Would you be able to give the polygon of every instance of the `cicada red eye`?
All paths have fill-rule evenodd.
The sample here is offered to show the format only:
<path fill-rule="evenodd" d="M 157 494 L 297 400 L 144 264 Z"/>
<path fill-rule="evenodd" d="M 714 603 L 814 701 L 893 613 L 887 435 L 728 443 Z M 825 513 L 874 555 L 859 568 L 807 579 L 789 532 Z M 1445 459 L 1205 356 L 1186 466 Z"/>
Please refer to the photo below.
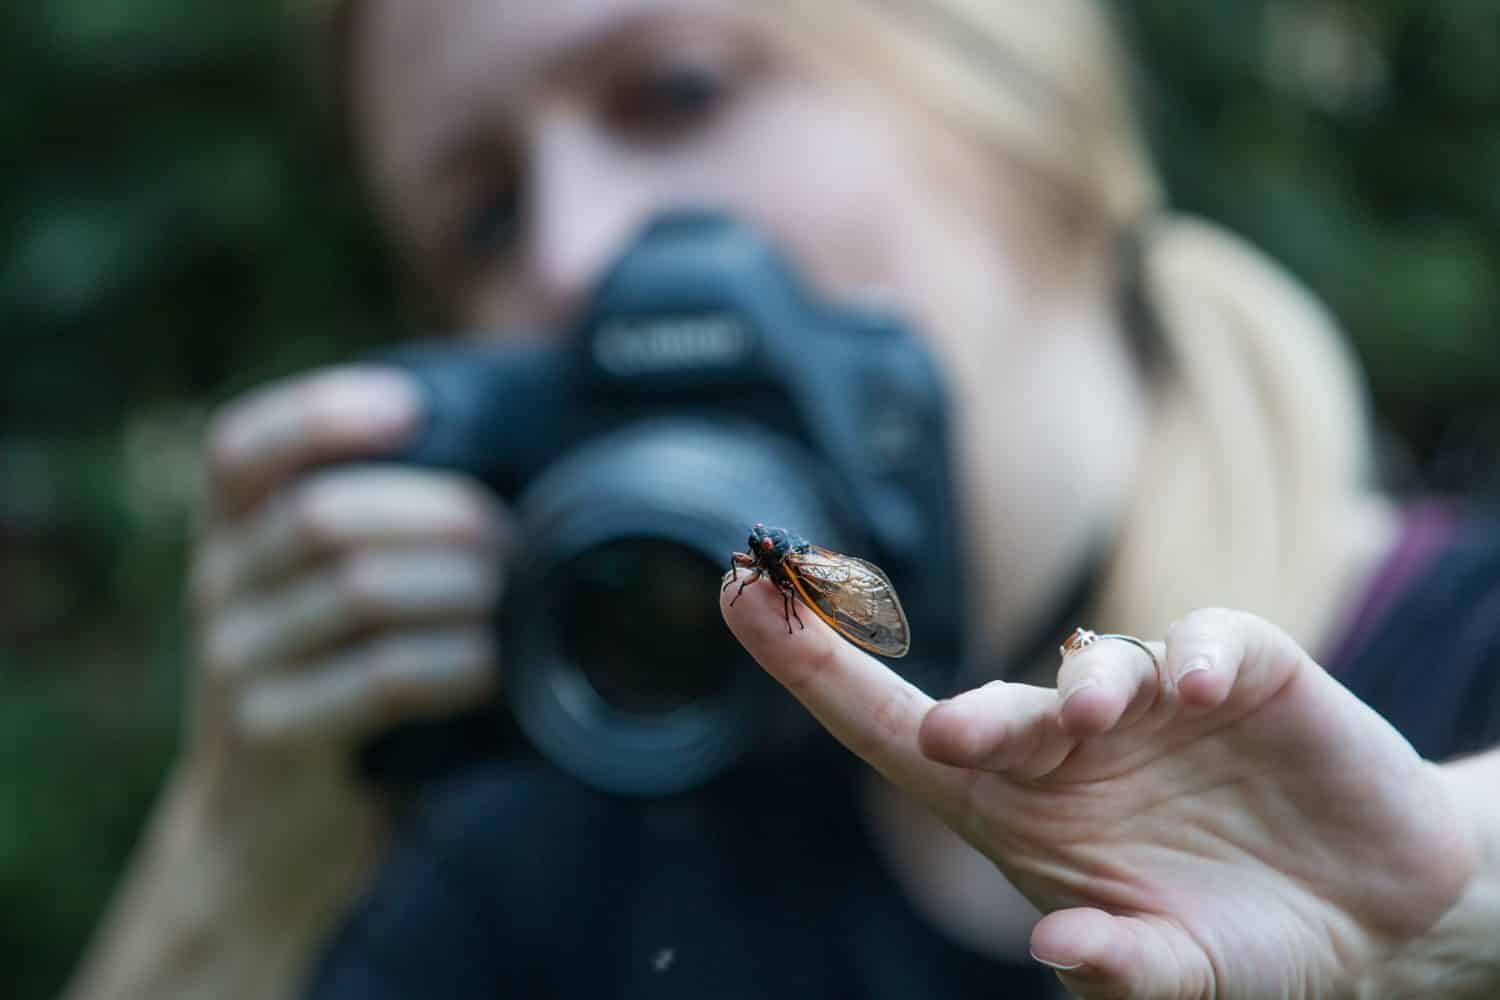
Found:
<path fill-rule="evenodd" d="M 768 552 L 772 551 L 774 547 L 774 541 L 769 537 L 763 537 L 760 541 L 760 547 L 764 550 Z"/>

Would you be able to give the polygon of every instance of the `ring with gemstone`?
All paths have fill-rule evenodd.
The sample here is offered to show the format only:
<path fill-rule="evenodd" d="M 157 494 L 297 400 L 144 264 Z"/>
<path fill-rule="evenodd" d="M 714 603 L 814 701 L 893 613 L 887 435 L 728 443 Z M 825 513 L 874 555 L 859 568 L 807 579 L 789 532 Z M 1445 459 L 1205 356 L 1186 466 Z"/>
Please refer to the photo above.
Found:
<path fill-rule="evenodd" d="M 1145 652 L 1159 672 L 1161 665 L 1155 653 L 1144 641 L 1130 635 L 1113 633 L 1097 634 L 1081 627 L 1075 629 L 1059 648 L 1060 655 L 1064 658 L 1081 651 L 1104 639 L 1112 639 L 1122 641 L 1135 646 Z"/>

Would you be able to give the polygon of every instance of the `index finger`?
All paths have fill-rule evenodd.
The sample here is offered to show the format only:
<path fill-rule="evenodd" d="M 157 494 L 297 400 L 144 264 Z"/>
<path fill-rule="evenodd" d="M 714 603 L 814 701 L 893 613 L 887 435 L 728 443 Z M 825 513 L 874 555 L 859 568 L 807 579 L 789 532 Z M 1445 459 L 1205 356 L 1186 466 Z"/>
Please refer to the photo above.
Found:
<path fill-rule="evenodd" d="M 919 733 L 923 718 L 935 703 L 932 698 L 871 656 L 850 644 L 814 615 L 801 615 L 806 627 L 788 634 L 784 618 L 782 594 L 770 583 L 749 585 L 731 608 L 738 588 L 729 586 L 721 595 L 721 609 L 729 628 L 761 666 L 792 693 L 837 740 L 893 782 L 920 800 L 933 804 L 963 791 L 965 770 L 931 760 L 920 750 Z"/>
<path fill-rule="evenodd" d="M 413 430 L 420 415 L 421 401 L 415 380 L 396 369 L 376 366 L 340 367 L 282 380 L 255 391 L 223 410 L 210 433 L 208 499 L 211 512 L 233 515 L 249 508 L 299 472 L 319 462 L 365 456 L 390 448 Z"/>

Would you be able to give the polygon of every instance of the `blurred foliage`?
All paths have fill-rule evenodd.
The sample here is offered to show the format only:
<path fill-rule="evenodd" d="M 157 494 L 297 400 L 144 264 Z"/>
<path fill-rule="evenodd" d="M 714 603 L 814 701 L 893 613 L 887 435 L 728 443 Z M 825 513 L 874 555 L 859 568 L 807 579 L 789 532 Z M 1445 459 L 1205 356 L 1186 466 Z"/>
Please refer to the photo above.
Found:
<path fill-rule="evenodd" d="M 1500 407 L 1500 279 L 1500 5 L 1459 0 L 1271 0 L 1180 3 L 1175 0 L 1120 0 L 1115 5 L 1145 68 L 1142 105 L 1173 200 L 1179 208 L 1220 220 L 1272 253 L 1320 295 L 1348 330 L 1372 382 L 1378 413 L 1409 466 L 1390 470 L 1399 485 L 1500 493 Z"/>
<path fill-rule="evenodd" d="M 310 46 L 276 4 L 194 5 L 185 0 L 51 0 L 3 5 L 0 28 L 10 40 L 0 122 L 10 152 L 0 169 L 0 671 L 0 961 L 11 997 L 49 996 L 68 972 L 137 833 L 176 741 L 183 627 L 177 612 L 201 421 L 212 403 L 251 382 L 361 352 L 401 331 L 395 285 L 314 86 Z M 1224 221 L 1272 252 L 1320 293 L 1344 322 L 1369 370 L 1401 484 L 1500 491 L 1497 479 L 1500 281 L 1500 5 L 1459 1 L 1120 0 L 1116 5 L 1145 66 L 1143 104 L 1176 205 Z"/>
<path fill-rule="evenodd" d="M 48 0 L 3 5 L 0 29 L 10 41 L 0 104 L 0 131 L 10 152 L 0 168 L 0 573 L 0 969 L 0 994 L 10 997 L 52 996 L 76 958 L 139 830 L 177 739 L 182 629 L 178 612 L 198 437 L 209 404 L 252 382 L 365 350 L 397 330 L 395 296 L 373 232 L 314 94 L 311 50 L 275 4 L 198 5 L 182 0 Z"/>

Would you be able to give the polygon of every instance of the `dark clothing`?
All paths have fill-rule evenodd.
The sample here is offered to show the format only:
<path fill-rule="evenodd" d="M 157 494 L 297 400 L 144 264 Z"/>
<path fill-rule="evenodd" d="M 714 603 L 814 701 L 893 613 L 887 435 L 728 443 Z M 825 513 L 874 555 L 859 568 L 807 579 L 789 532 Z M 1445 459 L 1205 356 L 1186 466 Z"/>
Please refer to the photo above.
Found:
<path fill-rule="evenodd" d="M 1040 967 L 1015 969 L 976 957 L 931 931 L 910 908 L 874 858 L 849 797 L 853 780 L 828 768 L 736 774 L 680 800 L 631 803 L 591 791 L 553 771 L 493 763 L 444 788 L 405 837 L 372 896 L 355 912 L 327 955 L 311 995 L 344 998 L 426 997 L 903 998 L 934 996 L 1052 996 L 1054 979 Z M 1016 985 L 1017 993 L 996 993 L 1000 982 Z"/>
<path fill-rule="evenodd" d="M 804 766 L 743 769 L 688 797 L 632 803 L 592 792 L 541 766 L 489 762 L 437 788 L 402 837 L 372 893 L 353 913 L 324 956 L 310 990 L 316 998 L 468 997 L 835 998 L 1018 998 L 1056 996 L 1056 978 L 1045 968 L 984 959 L 950 942 L 912 910 L 873 852 L 854 806 L 849 758 L 828 753 Z M 1500 739 L 1500 525 L 1460 521 L 1443 507 L 1425 506 L 1411 512 L 1403 540 L 1375 582 L 1343 643 L 1325 662 L 1351 689 L 1399 727 L 1425 757 L 1437 759 L 1489 745 Z"/>
<path fill-rule="evenodd" d="M 1500 521 L 1465 519 L 1452 507 L 1435 501 L 1410 510 L 1399 545 L 1372 584 L 1342 643 L 1324 660 L 1329 670 L 1357 695 L 1383 715 L 1428 759 L 1440 760 L 1500 743 Z"/>

